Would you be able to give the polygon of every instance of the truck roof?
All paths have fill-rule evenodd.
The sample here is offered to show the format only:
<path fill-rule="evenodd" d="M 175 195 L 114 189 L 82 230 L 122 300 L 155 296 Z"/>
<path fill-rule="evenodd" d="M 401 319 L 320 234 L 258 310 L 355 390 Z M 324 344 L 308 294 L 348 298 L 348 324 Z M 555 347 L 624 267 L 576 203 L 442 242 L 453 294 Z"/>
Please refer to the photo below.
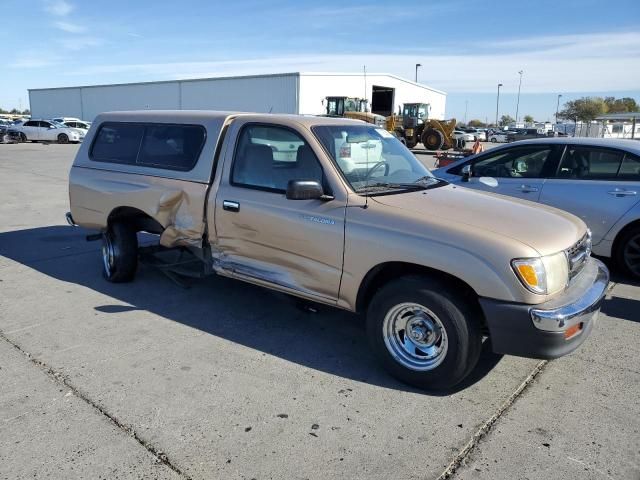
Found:
<path fill-rule="evenodd" d="M 140 110 L 136 111 L 118 111 L 101 113 L 96 119 L 96 123 L 108 121 L 134 122 L 138 121 L 147 122 L 161 122 L 176 121 L 188 123 L 206 123 L 210 122 L 221 123 L 230 117 L 247 116 L 254 116 L 263 117 L 268 121 L 289 121 L 308 126 L 334 124 L 351 124 L 362 125 L 362 121 L 352 119 L 306 115 L 258 113 L 204 110 Z"/>

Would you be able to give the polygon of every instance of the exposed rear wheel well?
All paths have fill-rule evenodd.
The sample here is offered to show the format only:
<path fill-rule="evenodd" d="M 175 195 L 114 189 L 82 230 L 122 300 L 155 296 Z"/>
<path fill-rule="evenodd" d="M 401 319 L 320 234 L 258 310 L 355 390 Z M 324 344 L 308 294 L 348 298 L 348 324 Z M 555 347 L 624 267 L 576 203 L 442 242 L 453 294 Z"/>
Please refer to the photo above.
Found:
<path fill-rule="evenodd" d="M 470 285 L 458 278 L 442 271 L 419 265 L 402 262 L 388 262 L 379 265 L 371 269 L 365 277 L 359 289 L 356 304 L 356 312 L 365 312 L 369 303 L 377 291 L 388 282 L 404 276 L 410 276 L 421 275 L 436 279 L 441 282 L 443 289 L 447 289 L 454 290 L 468 300 L 479 313 L 484 327 L 484 317 L 479 303 L 477 294 Z"/>
<path fill-rule="evenodd" d="M 161 224 L 144 212 L 138 209 L 131 207 L 118 207 L 111 212 L 108 218 L 108 224 L 109 228 L 116 221 L 125 223 L 135 230 L 136 232 L 143 231 L 156 234 L 160 234 L 164 229 Z"/>

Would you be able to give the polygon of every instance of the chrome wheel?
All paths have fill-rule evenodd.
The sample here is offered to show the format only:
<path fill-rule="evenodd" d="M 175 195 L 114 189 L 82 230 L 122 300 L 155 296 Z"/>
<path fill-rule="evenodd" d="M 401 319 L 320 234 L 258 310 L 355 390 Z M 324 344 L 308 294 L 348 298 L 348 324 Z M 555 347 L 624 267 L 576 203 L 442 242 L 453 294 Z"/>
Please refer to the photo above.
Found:
<path fill-rule="evenodd" d="M 640 233 L 630 238 L 626 244 L 624 248 L 623 254 L 623 258 L 626 265 L 630 272 L 637 276 L 640 276 Z"/>
<path fill-rule="evenodd" d="M 383 331 L 385 346 L 398 363 L 409 369 L 419 371 L 429 371 L 440 365 L 446 356 L 448 349 L 448 339 L 446 331 L 440 319 L 430 309 L 415 303 L 402 303 L 391 308 L 387 313 L 383 322 Z"/>
<path fill-rule="evenodd" d="M 112 275 L 114 267 L 116 252 L 111 237 L 109 233 L 105 233 L 103 236 L 102 252 L 103 264 L 105 272 L 108 276 Z"/>

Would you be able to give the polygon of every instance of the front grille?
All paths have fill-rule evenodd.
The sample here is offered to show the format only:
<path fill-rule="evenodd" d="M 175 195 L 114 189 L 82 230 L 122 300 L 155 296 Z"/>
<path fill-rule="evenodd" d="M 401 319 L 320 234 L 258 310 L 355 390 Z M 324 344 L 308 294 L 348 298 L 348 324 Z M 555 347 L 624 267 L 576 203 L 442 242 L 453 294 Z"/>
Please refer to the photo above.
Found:
<path fill-rule="evenodd" d="M 565 251 L 569 265 L 569 278 L 572 279 L 580 273 L 586 264 L 591 253 L 591 232 L 588 230 L 586 234 L 574 245 Z"/>

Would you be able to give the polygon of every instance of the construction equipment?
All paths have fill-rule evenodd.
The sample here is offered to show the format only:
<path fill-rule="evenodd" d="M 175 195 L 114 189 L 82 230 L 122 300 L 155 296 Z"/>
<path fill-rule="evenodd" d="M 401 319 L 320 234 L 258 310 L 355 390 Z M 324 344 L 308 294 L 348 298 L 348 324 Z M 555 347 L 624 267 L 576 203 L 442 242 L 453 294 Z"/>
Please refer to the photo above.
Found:
<path fill-rule="evenodd" d="M 387 119 L 386 127 L 410 148 L 421 142 L 427 150 L 435 151 L 436 150 L 460 149 L 464 148 L 464 140 L 455 138 L 453 132 L 457 123 L 455 118 L 445 121 L 428 119 L 428 115 L 429 105 L 422 103 L 409 103 L 403 105 L 402 116 L 392 116 Z"/>
<path fill-rule="evenodd" d="M 379 126 L 385 127 L 386 117 L 368 112 L 368 100 L 355 97 L 326 97 L 326 116 L 335 117 L 342 117 L 360 120 Z"/>

